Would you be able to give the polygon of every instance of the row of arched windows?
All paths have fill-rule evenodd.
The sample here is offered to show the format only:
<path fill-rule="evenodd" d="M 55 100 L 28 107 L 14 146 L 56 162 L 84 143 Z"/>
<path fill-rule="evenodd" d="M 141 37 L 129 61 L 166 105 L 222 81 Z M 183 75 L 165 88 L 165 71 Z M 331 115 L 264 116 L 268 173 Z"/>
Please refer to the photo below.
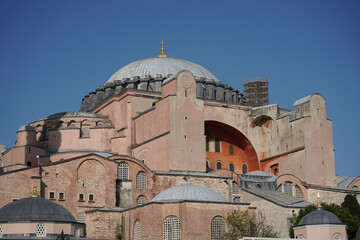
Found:
<path fill-rule="evenodd" d="M 248 165 L 245 163 L 243 163 L 241 168 L 242 172 L 242 174 L 244 174 L 248 172 Z M 223 169 L 223 165 L 221 161 L 220 160 L 216 162 L 216 170 L 218 170 Z M 229 170 L 235 172 L 235 165 L 234 163 L 230 163 L 229 166 Z M 207 161 L 207 165 L 208 167 L 208 163 Z"/>
<path fill-rule="evenodd" d="M 175 216 L 169 216 L 164 219 L 163 224 L 163 239 L 166 240 L 180 240 L 181 238 L 181 223 L 179 219 Z M 225 219 L 220 216 L 216 216 L 212 219 L 210 228 L 211 234 L 211 240 L 224 240 L 225 238 Z M 142 228 L 141 221 L 137 220 L 134 225 L 134 240 L 141 240 L 142 238 Z"/>
<path fill-rule="evenodd" d="M 128 180 L 129 178 L 129 167 L 127 163 L 125 162 L 120 162 L 118 165 L 117 171 L 118 179 L 123 180 Z M 139 189 L 147 189 L 147 177 L 145 172 L 141 171 L 137 173 L 136 180 L 136 188 Z"/>

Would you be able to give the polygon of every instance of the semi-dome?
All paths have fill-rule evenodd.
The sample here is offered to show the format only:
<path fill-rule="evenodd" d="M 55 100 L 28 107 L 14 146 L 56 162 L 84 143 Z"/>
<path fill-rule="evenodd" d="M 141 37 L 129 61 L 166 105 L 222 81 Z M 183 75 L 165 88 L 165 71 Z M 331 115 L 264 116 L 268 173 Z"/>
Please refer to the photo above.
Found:
<path fill-rule="evenodd" d="M 189 184 L 183 184 L 185 185 L 180 185 L 172 187 L 163 191 L 153 198 L 151 202 L 176 202 L 189 200 L 190 201 L 214 202 L 229 202 L 227 199 L 217 192 L 207 187 L 201 185 Z"/>
<path fill-rule="evenodd" d="M 69 211 L 60 205 L 47 199 L 35 197 L 31 197 L 18 200 L 10 203 L 1 208 L 0 209 L 0 223 L 3 222 L 59 222 L 76 223 L 76 220 Z"/>
<path fill-rule="evenodd" d="M 133 62 L 123 67 L 114 74 L 111 77 L 107 82 L 108 84 L 117 80 L 124 81 L 125 78 L 133 79 L 134 77 L 138 77 L 142 78 L 151 77 L 153 78 L 161 76 L 162 78 L 166 78 L 170 75 L 174 75 L 183 70 L 187 70 L 191 72 L 197 78 L 204 78 L 209 80 L 213 80 L 216 82 L 220 82 L 213 74 L 203 67 L 195 63 L 188 61 L 180 59 L 168 57 L 154 57 L 140 60 Z"/>
<path fill-rule="evenodd" d="M 330 212 L 325 210 L 321 207 L 322 208 L 318 208 L 314 211 L 304 216 L 299 223 L 298 226 L 305 225 L 310 225 L 329 224 L 342 224 L 341 220 L 334 214 Z"/>
<path fill-rule="evenodd" d="M 35 132 L 35 129 L 31 126 L 27 124 L 22 126 L 18 129 L 18 133 L 20 131 L 31 131 Z"/>

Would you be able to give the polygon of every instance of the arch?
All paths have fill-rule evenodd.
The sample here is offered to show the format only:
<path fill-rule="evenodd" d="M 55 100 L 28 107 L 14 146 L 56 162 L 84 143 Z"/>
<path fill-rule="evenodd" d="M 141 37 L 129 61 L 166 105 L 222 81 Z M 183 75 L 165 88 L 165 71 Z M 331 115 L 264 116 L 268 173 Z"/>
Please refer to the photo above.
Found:
<path fill-rule="evenodd" d="M 58 128 L 62 128 L 63 122 L 64 121 L 58 121 L 56 124 L 55 128 L 58 129 Z"/>
<path fill-rule="evenodd" d="M 125 162 L 121 162 L 118 164 L 117 171 L 117 178 L 121 180 L 128 180 L 129 176 L 129 168 L 127 163 Z"/>
<path fill-rule="evenodd" d="M 211 151 L 206 151 L 206 157 L 210 162 L 210 168 L 216 169 L 216 163 L 220 158 L 224 166 L 228 167 L 231 162 L 235 164 L 235 166 L 239 166 L 239 172 L 242 172 L 240 167 L 242 163 L 246 163 L 248 166 L 248 171 L 253 171 L 260 170 L 260 163 L 255 149 L 247 137 L 241 132 L 236 128 L 225 123 L 211 120 L 207 120 L 205 123 L 205 132 L 207 133 L 206 137 L 209 139 L 210 143 L 209 150 Z M 215 145 L 221 145 L 216 147 Z"/>
<path fill-rule="evenodd" d="M 300 179 L 295 176 L 291 174 L 285 174 L 278 176 L 276 179 L 276 183 L 278 191 L 285 192 L 285 183 L 287 182 L 291 183 L 294 187 L 294 191 L 292 191 L 292 195 L 290 196 L 296 196 L 294 197 L 302 198 L 306 200 L 308 199 L 307 190 L 304 186 Z"/>
<path fill-rule="evenodd" d="M 142 238 L 142 226 L 140 220 L 136 220 L 135 224 L 134 225 L 134 240 L 141 240 Z"/>
<path fill-rule="evenodd" d="M 136 205 L 139 206 L 143 205 L 147 203 L 147 199 L 144 195 L 140 195 L 137 199 L 136 201 Z"/>
<path fill-rule="evenodd" d="M 223 217 L 219 216 L 215 216 L 211 221 L 211 240 L 224 240 L 225 238 L 225 221 Z"/>
<path fill-rule="evenodd" d="M 87 120 L 83 120 L 80 125 L 81 130 L 80 131 L 80 138 L 88 138 L 90 137 L 90 133 L 89 128 L 90 128 L 90 124 L 89 120 L 85 119 Z"/>
<path fill-rule="evenodd" d="M 262 115 L 257 117 L 251 122 L 251 125 L 250 123 L 251 128 L 260 127 L 265 126 L 263 127 L 269 128 L 271 123 L 273 120 L 270 116 L 266 115 Z"/>
<path fill-rule="evenodd" d="M 235 167 L 234 163 L 230 163 L 229 166 L 229 170 L 235 172 Z"/>
<path fill-rule="evenodd" d="M 246 163 L 243 163 L 242 166 L 242 174 L 244 174 L 248 173 L 248 167 Z"/>
<path fill-rule="evenodd" d="M 144 160 L 145 165 L 146 164 L 150 163 L 154 161 L 153 156 L 150 150 L 146 148 L 141 149 L 138 153 L 137 153 L 135 157 L 139 159 Z"/>
<path fill-rule="evenodd" d="M 75 125 L 76 121 L 75 120 L 71 120 L 67 123 L 67 127 L 70 128 L 75 128 L 76 126 Z"/>
<path fill-rule="evenodd" d="M 165 218 L 163 222 L 163 239 L 166 240 L 180 240 L 181 238 L 181 224 L 179 219 L 175 216 L 169 216 Z"/>
<path fill-rule="evenodd" d="M 220 160 L 216 162 L 216 170 L 222 169 L 223 167 L 222 166 L 222 162 Z"/>
<path fill-rule="evenodd" d="M 141 171 L 137 173 L 136 180 L 136 185 L 137 189 L 147 189 L 147 180 L 146 173 L 142 171 Z"/>

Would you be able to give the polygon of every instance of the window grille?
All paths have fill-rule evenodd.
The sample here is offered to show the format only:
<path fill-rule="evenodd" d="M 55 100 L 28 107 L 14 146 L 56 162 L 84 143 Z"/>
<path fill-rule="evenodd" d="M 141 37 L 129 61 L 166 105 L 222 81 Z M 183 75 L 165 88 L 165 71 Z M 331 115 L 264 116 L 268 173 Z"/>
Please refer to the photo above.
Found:
<path fill-rule="evenodd" d="M 240 194 L 239 189 L 236 183 L 237 182 L 232 182 L 232 193 L 235 194 Z"/>
<path fill-rule="evenodd" d="M 146 189 L 147 187 L 147 178 L 145 172 L 142 172 L 142 171 L 138 173 L 136 179 L 136 183 L 137 189 Z"/>
<path fill-rule="evenodd" d="M 219 160 L 216 164 L 216 169 L 219 170 L 217 169 L 222 169 L 222 164 Z"/>
<path fill-rule="evenodd" d="M 148 202 L 147 201 L 147 200 L 145 196 L 141 195 L 137 198 L 136 205 L 137 203 L 137 207 L 138 206 L 142 205 Z"/>
<path fill-rule="evenodd" d="M 79 201 L 85 201 L 84 195 L 85 194 L 81 193 L 79 195 Z"/>
<path fill-rule="evenodd" d="M 235 165 L 232 163 L 230 163 L 229 166 L 229 170 L 235 172 Z"/>
<path fill-rule="evenodd" d="M 217 137 L 215 137 L 215 152 L 221 152 L 220 149 L 220 139 Z"/>
<path fill-rule="evenodd" d="M 88 199 L 89 197 L 89 202 L 93 202 L 94 200 L 94 195 L 93 194 L 89 194 Z"/>
<path fill-rule="evenodd" d="M 78 216 L 78 222 L 81 223 L 86 223 L 86 217 L 85 213 L 79 213 Z"/>
<path fill-rule="evenodd" d="M 244 163 L 242 166 L 242 174 L 246 174 L 248 172 L 248 168 L 247 164 Z"/>
<path fill-rule="evenodd" d="M 181 234 L 180 221 L 177 217 L 173 216 L 168 216 L 163 222 L 163 239 L 166 240 L 180 240 L 181 238 Z"/>
<path fill-rule="evenodd" d="M 221 216 L 217 216 L 213 218 L 211 222 L 211 240 L 225 240 L 225 220 Z"/>
<path fill-rule="evenodd" d="M 142 228 L 140 220 L 138 220 L 135 222 L 134 229 L 134 240 L 141 240 L 142 238 Z"/>
<path fill-rule="evenodd" d="M 3 229 L 1 224 L 0 227 L 0 238 L 3 237 Z"/>
<path fill-rule="evenodd" d="M 44 224 L 38 224 L 36 227 L 36 236 L 39 237 L 46 237 L 46 228 Z"/>
<path fill-rule="evenodd" d="M 292 186 L 291 182 L 285 182 L 284 187 L 284 193 L 287 195 L 292 196 Z"/>
<path fill-rule="evenodd" d="M 118 168 L 118 179 L 123 180 L 128 180 L 128 170 L 129 172 L 128 164 L 124 162 L 120 162 L 122 163 L 119 163 Z"/>
<path fill-rule="evenodd" d="M 229 147 L 229 153 L 230 155 L 234 155 L 234 148 L 233 144 L 230 144 Z"/>

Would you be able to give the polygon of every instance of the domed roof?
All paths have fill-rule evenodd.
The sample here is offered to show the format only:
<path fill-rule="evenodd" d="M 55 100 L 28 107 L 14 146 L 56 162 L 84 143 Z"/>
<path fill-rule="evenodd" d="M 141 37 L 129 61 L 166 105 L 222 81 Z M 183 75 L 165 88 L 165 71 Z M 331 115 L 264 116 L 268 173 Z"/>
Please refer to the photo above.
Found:
<path fill-rule="evenodd" d="M 107 82 L 108 84 L 117 80 L 123 80 L 124 78 L 128 78 L 132 79 L 135 77 L 145 78 L 143 77 L 149 76 L 154 78 L 160 75 L 164 78 L 168 77 L 169 75 L 173 75 L 177 74 L 180 70 L 187 70 L 191 72 L 194 76 L 198 78 L 203 77 L 209 80 L 213 80 L 217 82 L 220 82 L 213 74 L 203 67 L 195 63 L 188 61 L 180 59 L 168 57 L 156 57 L 152 58 L 148 58 L 136 61 L 129 64 L 123 67 L 114 74 L 112 76 Z"/>
<path fill-rule="evenodd" d="M 342 223 L 338 217 L 334 214 L 325 210 L 322 208 L 317 208 L 316 210 L 304 216 L 299 223 L 298 226 L 303 225 L 309 225 L 328 224 L 342 224 Z"/>
<path fill-rule="evenodd" d="M 185 185 L 180 185 L 172 187 L 163 191 L 153 198 L 151 202 L 176 202 L 186 200 L 194 201 L 217 202 L 227 202 L 229 201 L 217 192 L 207 187 L 201 185 L 189 184 L 183 184 Z"/>
<path fill-rule="evenodd" d="M 27 124 L 22 126 L 18 129 L 18 133 L 20 131 L 34 131 L 35 133 L 35 129 L 31 126 Z"/>
<path fill-rule="evenodd" d="M 40 222 L 38 221 L 47 222 L 77 222 L 70 212 L 66 209 L 60 205 L 47 199 L 35 197 L 35 198 L 31 197 L 18 200 L 10 203 L 0 208 L 0 222 Z"/>

